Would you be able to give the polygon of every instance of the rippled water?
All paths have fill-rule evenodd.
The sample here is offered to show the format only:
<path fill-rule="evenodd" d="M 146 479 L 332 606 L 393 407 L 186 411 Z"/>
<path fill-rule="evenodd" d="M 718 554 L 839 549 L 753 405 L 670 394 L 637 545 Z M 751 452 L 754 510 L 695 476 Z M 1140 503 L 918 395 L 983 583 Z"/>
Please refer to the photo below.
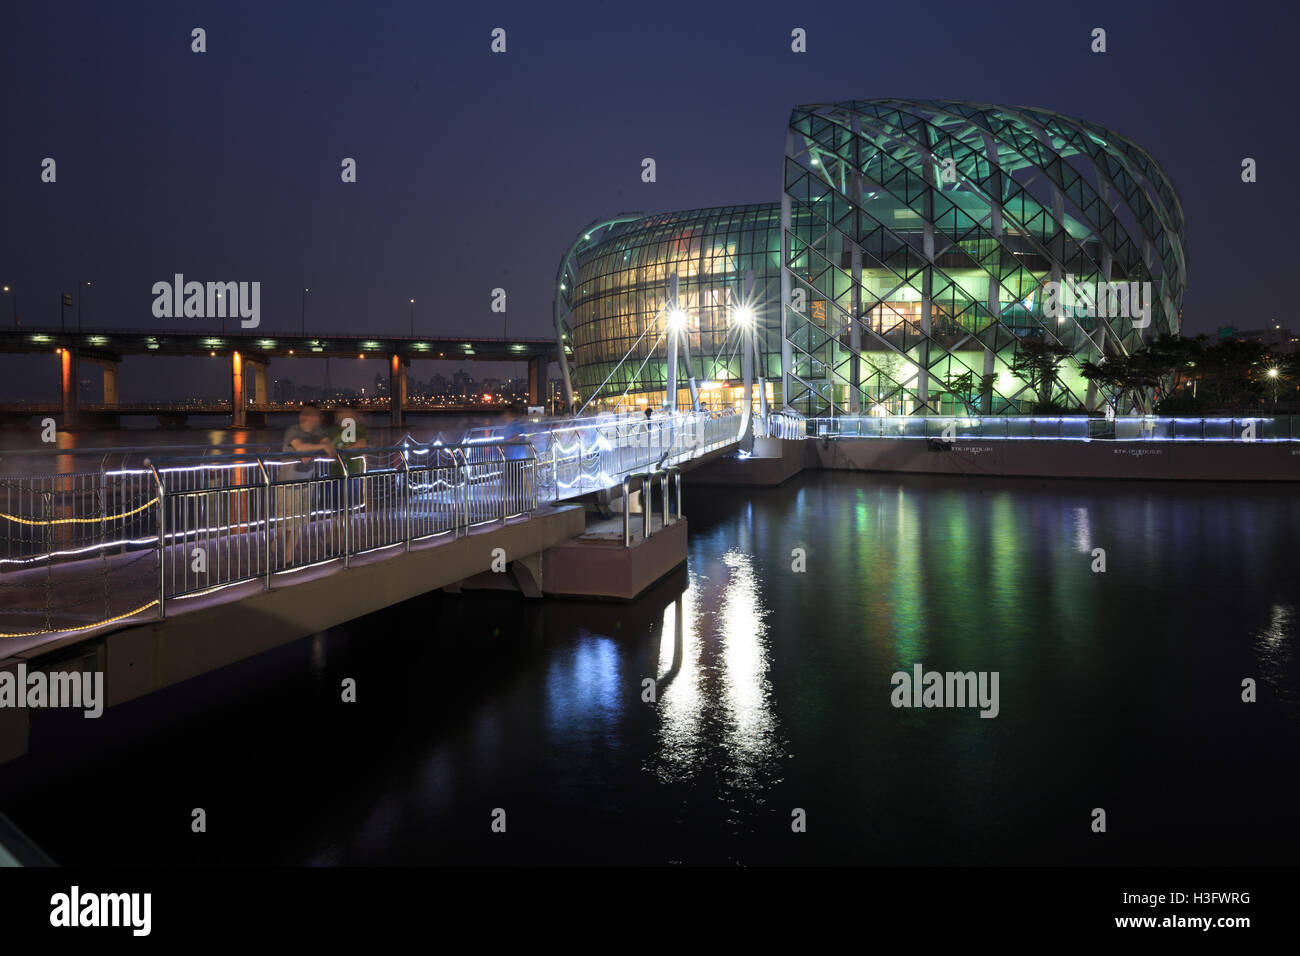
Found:
<path fill-rule="evenodd" d="M 99 722 L 46 713 L 35 722 L 30 756 L 0 767 L 0 806 L 58 861 L 358 864 L 474 862 L 889 863 L 1291 863 L 1300 849 L 1296 763 L 1300 752 L 1300 663 L 1296 659 L 1300 506 L 1292 487 L 923 479 L 819 473 L 770 491 L 686 489 L 691 531 L 689 565 L 633 605 L 533 602 L 495 596 L 429 596 L 107 712 Z M 890 675 L 921 662 L 926 670 L 999 672 L 1000 714 L 983 720 L 975 709 L 895 709 Z M 191 808 L 207 810 L 209 834 L 189 833 Z M 339 703 L 340 681 L 357 679 L 358 703 Z M 1259 703 L 1242 703 L 1242 679 L 1257 680 Z M 1093 808 L 1107 810 L 1107 833 L 1090 832 Z M 495 809 L 505 810 L 506 833 L 490 832 Z M 1106 573 L 1093 572 L 1095 548 L 1105 549 Z M 807 833 L 791 832 L 796 810 L 806 815 Z"/>

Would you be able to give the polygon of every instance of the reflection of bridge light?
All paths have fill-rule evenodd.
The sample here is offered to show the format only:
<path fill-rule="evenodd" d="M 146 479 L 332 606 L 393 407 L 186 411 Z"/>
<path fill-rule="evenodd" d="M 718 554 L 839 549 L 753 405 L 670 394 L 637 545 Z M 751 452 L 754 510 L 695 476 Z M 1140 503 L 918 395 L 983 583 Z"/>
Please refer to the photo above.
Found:
<path fill-rule="evenodd" d="M 1089 517 L 1087 509 L 1082 507 L 1074 509 L 1074 521 L 1076 537 L 1076 550 L 1082 553 L 1091 553 L 1092 549 Z"/>
<path fill-rule="evenodd" d="M 776 744 L 774 737 L 775 724 L 771 709 L 767 656 L 766 623 L 760 612 L 760 596 L 751 556 L 732 550 L 722 558 L 732 572 L 720 611 L 723 639 L 723 678 L 725 695 L 731 719 L 728 736 L 728 751 L 741 762 L 740 770 L 748 774 L 757 769 L 753 764 L 772 755 Z"/>
<path fill-rule="evenodd" d="M 703 688 L 704 670 L 700 663 L 701 641 L 696 625 L 695 587 L 690 587 L 664 610 L 657 680 L 661 687 L 655 712 L 660 722 L 660 747 L 658 757 L 666 766 L 657 774 L 664 783 L 688 777 L 697 770 L 702 749 L 700 737 L 704 716 L 705 698 Z M 682 628 L 678 632 L 678 617 Z"/>
<path fill-rule="evenodd" d="M 565 657 L 557 656 L 549 669 L 547 680 L 547 707 L 550 730 L 564 732 L 566 736 L 588 737 L 593 730 L 611 729 L 621 710 L 620 693 L 619 656 L 613 641 L 604 637 L 586 636 Z"/>

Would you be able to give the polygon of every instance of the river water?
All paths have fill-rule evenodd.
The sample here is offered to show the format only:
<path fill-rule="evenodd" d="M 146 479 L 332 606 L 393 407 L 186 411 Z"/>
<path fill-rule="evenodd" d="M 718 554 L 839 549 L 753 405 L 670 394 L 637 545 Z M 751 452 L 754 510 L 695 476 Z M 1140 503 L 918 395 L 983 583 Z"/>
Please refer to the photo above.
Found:
<path fill-rule="evenodd" d="M 29 755 L 0 767 L 0 807 L 58 862 L 201 864 L 683 863 L 688 864 L 1293 863 L 1300 848 L 1300 668 L 1296 655 L 1300 579 L 1294 562 L 1300 505 L 1291 487 L 949 479 L 812 472 L 774 491 L 687 489 L 689 564 L 634 604 L 534 602 L 494 595 L 430 595 L 87 719 L 60 712 L 36 716 Z M 998 716 L 981 719 L 978 708 L 895 708 L 891 675 L 922 669 L 998 673 Z M 190 832 L 193 808 L 206 810 L 208 833 Z M 340 701 L 344 679 L 357 681 L 356 703 Z M 1256 682 L 1258 702 L 1241 701 L 1245 678 Z M 1106 811 L 1106 833 L 1092 832 L 1096 808 Z"/>

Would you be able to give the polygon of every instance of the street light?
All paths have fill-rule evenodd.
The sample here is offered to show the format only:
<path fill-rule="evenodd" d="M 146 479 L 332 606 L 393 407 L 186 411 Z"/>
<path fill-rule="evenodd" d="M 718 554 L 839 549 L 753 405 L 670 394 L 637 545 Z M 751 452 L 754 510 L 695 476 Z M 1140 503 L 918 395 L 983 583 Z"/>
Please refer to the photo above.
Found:
<path fill-rule="evenodd" d="M 16 303 L 16 291 L 12 290 L 10 286 L 4 284 L 3 288 L 3 292 L 12 296 L 12 307 L 14 326 L 19 327 L 19 322 Z"/>
<path fill-rule="evenodd" d="M 301 334 L 305 337 L 305 304 L 306 296 L 309 291 L 309 288 L 304 288 L 301 298 Z"/>
<path fill-rule="evenodd" d="M 414 308 L 415 298 L 410 298 L 410 334 L 413 339 L 414 336 Z"/>
<path fill-rule="evenodd" d="M 81 304 L 83 295 L 83 288 L 89 288 L 92 284 L 88 281 L 84 281 L 78 284 L 77 313 L 78 332 L 82 330 Z"/>
<path fill-rule="evenodd" d="M 743 328 L 747 328 L 752 326 L 755 318 L 754 312 L 752 308 L 748 306 L 740 306 L 733 311 L 732 318 L 734 323 Z"/>
<path fill-rule="evenodd" d="M 673 308 L 668 313 L 667 317 L 669 329 L 675 332 L 680 331 L 685 328 L 687 317 L 685 312 L 679 308 Z"/>

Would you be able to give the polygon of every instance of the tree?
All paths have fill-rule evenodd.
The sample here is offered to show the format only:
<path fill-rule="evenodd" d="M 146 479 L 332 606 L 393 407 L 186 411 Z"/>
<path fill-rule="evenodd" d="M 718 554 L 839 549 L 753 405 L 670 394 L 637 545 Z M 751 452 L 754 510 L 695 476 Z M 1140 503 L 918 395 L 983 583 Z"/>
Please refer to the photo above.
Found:
<path fill-rule="evenodd" d="M 1257 402 L 1264 390 L 1265 347 L 1260 343 L 1225 338 L 1212 346 L 1204 349 L 1196 364 L 1199 391 L 1206 402 L 1218 407 Z"/>
<path fill-rule="evenodd" d="M 1187 338 L 1174 334 L 1164 334 L 1145 344 L 1129 357 L 1129 365 L 1140 377 L 1150 380 L 1142 387 L 1155 389 L 1157 399 L 1165 399 L 1177 394 L 1178 385 L 1189 376 L 1205 352 L 1205 337 Z"/>
<path fill-rule="evenodd" d="M 966 408 L 971 413 L 975 413 L 977 401 L 974 397 L 977 387 L 974 373 L 969 368 L 965 368 L 960 373 L 949 376 L 946 384 L 948 389 Z"/>
<path fill-rule="evenodd" d="M 1101 392 L 1106 403 L 1114 409 L 1116 414 L 1122 414 L 1125 404 L 1140 404 L 1138 395 L 1155 386 L 1157 377 L 1149 363 L 1132 356 L 1104 357 L 1098 362 L 1085 361 L 1081 366 L 1081 374 Z"/>
<path fill-rule="evenodd" d="M 1072 353 L 1068 347 L 1057 341 L 1048 341 L 1043 335 L 1022 338 L 1017 344 L 1011 365 L 1012 372 L 1027 383 L 1035 396 L 1039 406 L 1051 406 L 1061 365 Z"/>

